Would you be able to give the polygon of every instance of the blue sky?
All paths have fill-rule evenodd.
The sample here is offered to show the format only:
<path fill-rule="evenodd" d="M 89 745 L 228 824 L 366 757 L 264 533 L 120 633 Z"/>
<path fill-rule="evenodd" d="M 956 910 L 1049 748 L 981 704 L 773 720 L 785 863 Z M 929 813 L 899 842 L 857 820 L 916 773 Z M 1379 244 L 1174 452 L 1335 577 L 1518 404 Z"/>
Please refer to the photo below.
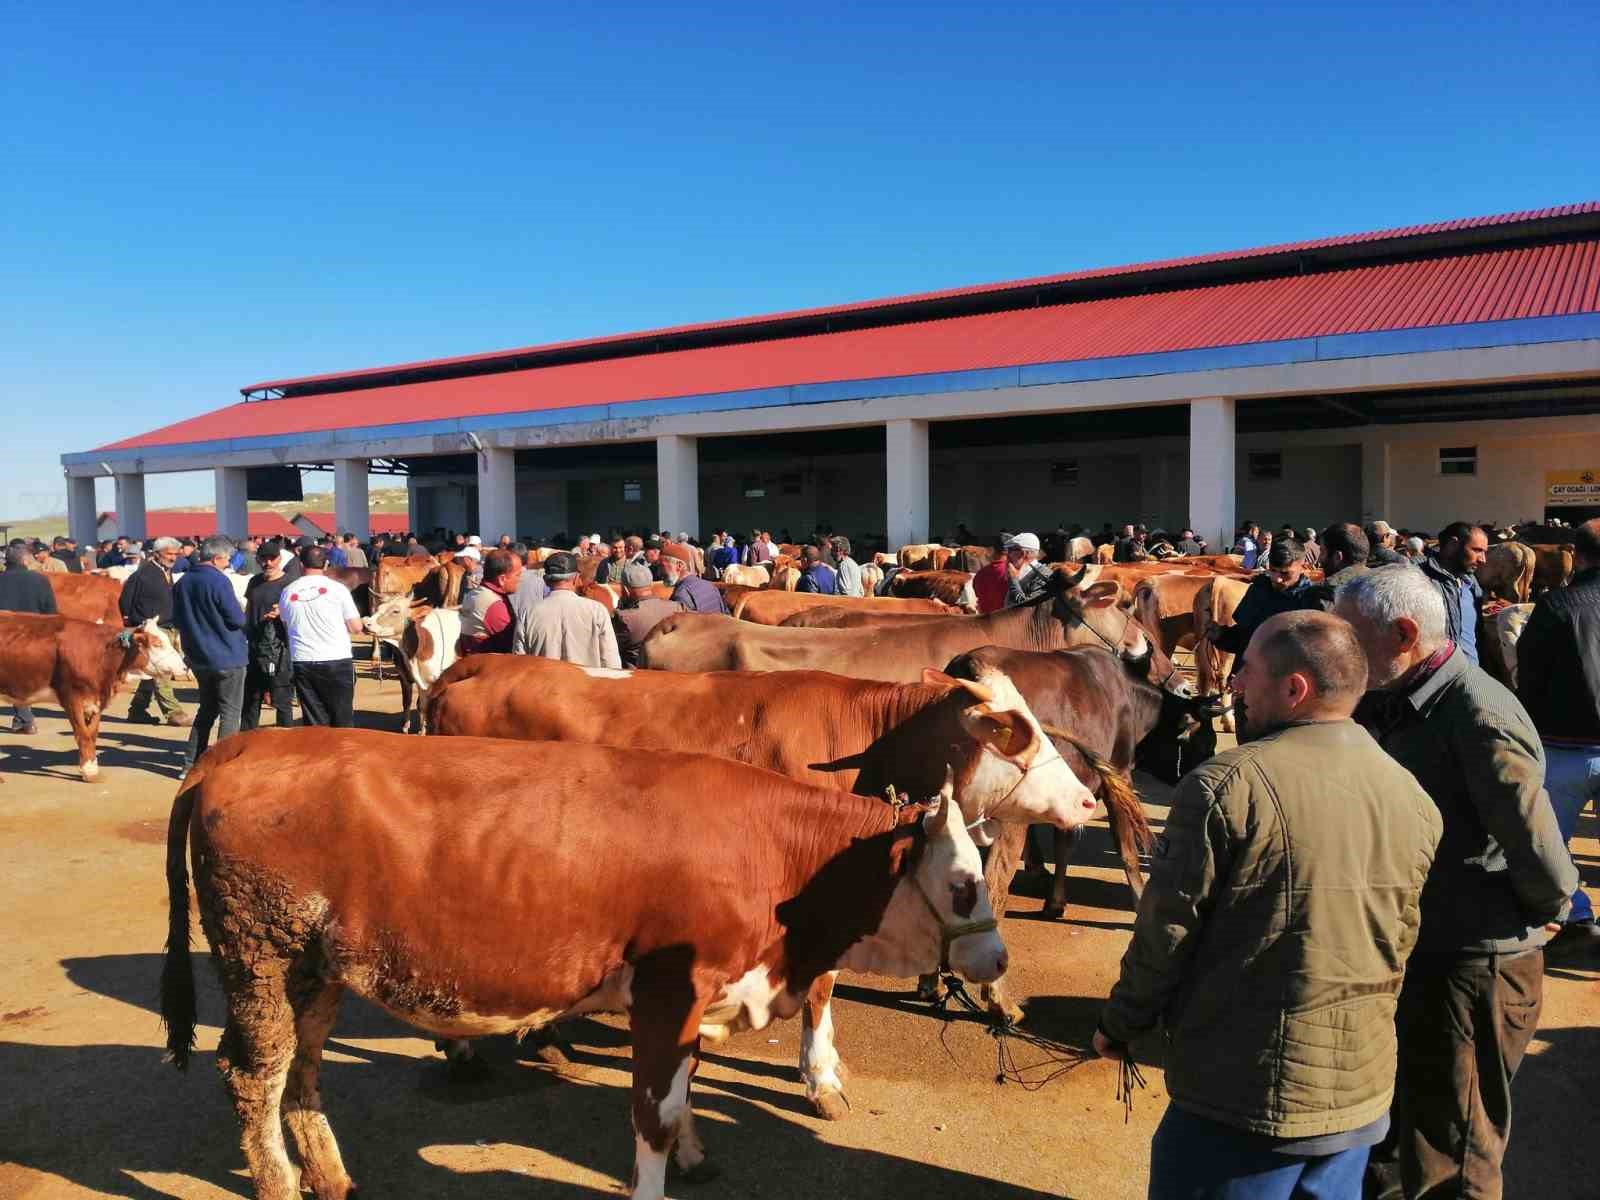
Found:
<path fill-rule="evenodd" d="M 678 5 L 506 6 L 497 14 L 426 5 L 39 5 L 0 0 L 0 149 L 0 398 L 9 468 L 0 477 L 0 520 L 61 509 L 65 496 L 57 457 L 223 405 L 258 380 L 1440 219 L 1600 198 L 1600 7 L 1584 3 L 1290 6 L 1182 5 Z M 211 500 L 204 475 L 149 478 L 150 505 Z"/>

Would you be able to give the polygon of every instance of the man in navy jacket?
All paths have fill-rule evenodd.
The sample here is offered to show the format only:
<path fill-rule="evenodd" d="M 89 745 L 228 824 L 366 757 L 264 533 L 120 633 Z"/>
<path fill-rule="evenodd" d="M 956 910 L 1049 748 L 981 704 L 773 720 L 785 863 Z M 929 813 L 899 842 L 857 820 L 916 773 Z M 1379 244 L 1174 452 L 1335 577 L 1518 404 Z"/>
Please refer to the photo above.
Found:
<path fill-rule="evenodd" d="M 199 708 L 187 742 L 181 779 L 207 747 L 213 725 L 220 720 L 219 741 L 239 731 L 248 652 L 244 629 L 244 615 L 231 583 L 223 573 L 235 548 L 229 538 L 216 536 L 206 539 L 198 553 L 196 566 L 181 577 L 173 591 L 173 617 L 181 636 L 185 654 L 198 682 Z"/>

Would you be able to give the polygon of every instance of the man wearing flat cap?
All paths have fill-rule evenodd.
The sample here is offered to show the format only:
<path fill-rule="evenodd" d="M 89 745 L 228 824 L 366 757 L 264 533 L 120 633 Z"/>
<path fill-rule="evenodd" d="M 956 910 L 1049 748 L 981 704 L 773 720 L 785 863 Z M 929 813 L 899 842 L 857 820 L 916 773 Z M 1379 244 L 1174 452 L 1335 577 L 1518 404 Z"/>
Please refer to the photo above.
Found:
<path fill-rule="evenodd" d="M 653 580 L 649 568 L 641 564 L 629 564 L 622 572 L 624 598 L 612 620 L 622 665 L 628 668 L 638 667 L 638 648 L 652 629 L 664 618 L 676 612 L 686 611 L 683 604 L 652 595 Z"/>
<path fill-rule="evenodd" d="M 527 611 L 519 622 L 513 646 L 515 653 L 541 656 L 593 667 L 620 668 L 621 664 L 616 637 L 606 607 L 577 593 L 578 573 L 576 556 L 563 550 L 550 556 L 544 563 L 544 578 L 550 594 Z"/>

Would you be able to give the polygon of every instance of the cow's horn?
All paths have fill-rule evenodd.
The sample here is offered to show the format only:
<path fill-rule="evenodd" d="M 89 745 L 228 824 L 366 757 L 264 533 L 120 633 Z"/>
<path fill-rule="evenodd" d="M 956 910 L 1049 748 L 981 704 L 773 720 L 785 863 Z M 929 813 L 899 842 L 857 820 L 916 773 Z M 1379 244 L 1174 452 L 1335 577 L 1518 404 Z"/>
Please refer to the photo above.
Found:
<path fill-rule="evenodd" d="M 925 830 L 930 837 L 937 837 L 946 830 L 954 803 L 954 774 L 953 767 L 947 764 L 945 781 L 936 799 L 936 807 L 930 812 L 925 820 Z"/>

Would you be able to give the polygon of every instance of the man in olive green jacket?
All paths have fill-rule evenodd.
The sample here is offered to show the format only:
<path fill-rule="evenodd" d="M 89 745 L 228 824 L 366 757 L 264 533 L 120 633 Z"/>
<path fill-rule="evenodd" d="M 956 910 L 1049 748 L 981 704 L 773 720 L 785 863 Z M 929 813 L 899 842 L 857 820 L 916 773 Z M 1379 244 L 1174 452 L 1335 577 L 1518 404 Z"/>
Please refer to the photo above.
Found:
<path fill-rule="evenodd" d="M 1395 1006 L 1407 957 L 1417 939 L 1420 895 L 1442 827 L 1428 795 L 1349 718 L 1365 687 L 1365 663 L 1348 624 L 1320 611 L 1276 615 L 1258 627 L 1234 684 L 1248 711 L 1239 748 L 1218 755 L 1185 778 L 1176 791 L 1129 947 L 1094 1041 L 1101 1054 L 1119 1057 L 1128 1042 L 1164 1023 L 1168 1039 L 1165 1083 L 1172 1101 L 1152 1144 L 1150 1200 L 1287 1200 L 1301 1196 L 1359 1200 L 1368 1151 L 1387 1131 L 1396 1059 Z"/>

